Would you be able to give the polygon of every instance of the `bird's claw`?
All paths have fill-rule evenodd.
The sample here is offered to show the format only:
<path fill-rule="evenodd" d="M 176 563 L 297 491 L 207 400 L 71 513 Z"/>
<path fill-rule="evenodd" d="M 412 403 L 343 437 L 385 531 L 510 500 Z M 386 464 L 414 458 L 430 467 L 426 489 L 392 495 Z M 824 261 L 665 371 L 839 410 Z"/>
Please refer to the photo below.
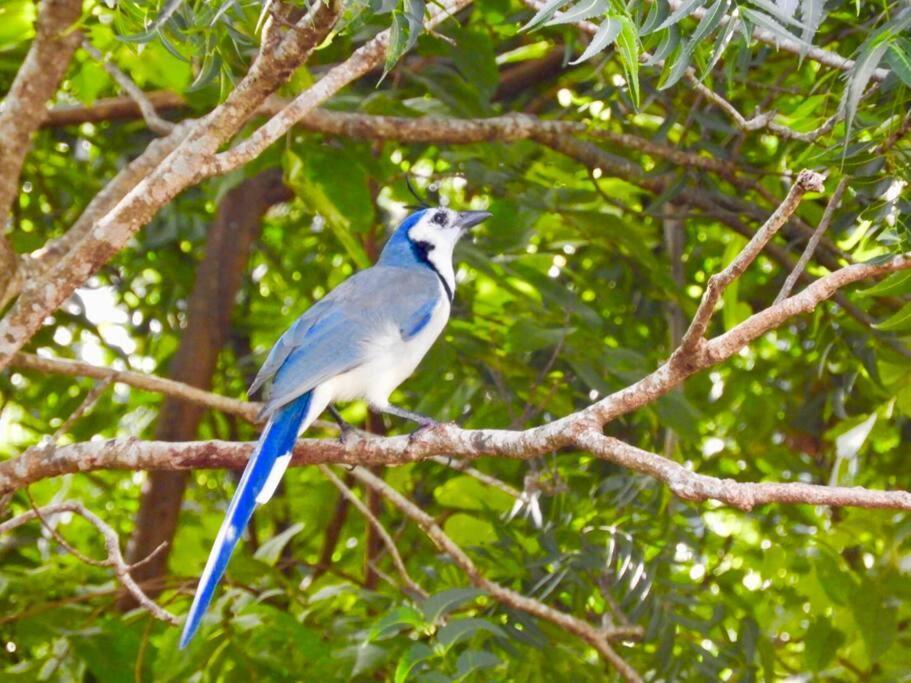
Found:
<path fill-rule="evenodd" d="M 412 445 L 419 441 L 423 435 L 442 424 L 443 423 L 431 420 L 421 424 L 416 430 L 414 430 L 409 435 L 409 445 Z"/>
<path fill-rule="evenodd" d="M 354 442 L 357 438 L 357 429 L 350 426 L 340 427 L 338 438 L 339 443 L 343 446 L 347 446 Z"/>

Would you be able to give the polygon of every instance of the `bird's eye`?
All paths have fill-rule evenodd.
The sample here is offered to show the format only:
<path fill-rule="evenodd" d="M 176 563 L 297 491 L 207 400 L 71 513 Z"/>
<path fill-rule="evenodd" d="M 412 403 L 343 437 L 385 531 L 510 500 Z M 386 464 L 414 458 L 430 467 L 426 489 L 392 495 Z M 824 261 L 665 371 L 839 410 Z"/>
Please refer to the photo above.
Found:
<path fill-rule="evenodd" d="M 444 211 L 440 211 L 435 213 L 431 219 L 431 223 L 432 222 L 442 227 L 446 225 L 447 221 L 447 217 Z"/>

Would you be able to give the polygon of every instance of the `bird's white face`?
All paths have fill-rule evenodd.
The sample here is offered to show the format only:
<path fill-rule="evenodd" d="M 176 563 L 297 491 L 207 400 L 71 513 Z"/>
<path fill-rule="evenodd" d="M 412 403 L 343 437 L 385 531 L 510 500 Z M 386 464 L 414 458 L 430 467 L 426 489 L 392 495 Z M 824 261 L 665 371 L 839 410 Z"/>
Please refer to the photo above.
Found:
<path fill-rule="evenodd" d="M 470 229 L 491 215 L 487 211 L 456 211 L 442 207 L 425 209 L 419 220 L 408 231 L 408 237 L 412 244 L 419 248 L 430 263 L 437 271 L 447 284 L 450 292 L 454 291 L 455 282 L 452 262 L 454 249 L 460 238 Z"/>
<path fill-rule="evenodd" d="M 426 255 L 427 259 L 446 282 L 451 292 L 455 290 L 455 282 L 453 266 L 453 252 L 456 245 L 467 229 L 460 227 L 458 219 L 459 213 L 448 208 L 438 207 L 425 210 L 419 221 L 409 230 L 408 236 L 412 243 L 420 246 Z"/>
<path fill-rule="evenodd" d="M 438 268 L 442 259 L 447 259 L 451 263 L 453 251 L 457 243 L 466 230 L 460 226 L 458 219 L 459 213 L 448 208 L 438 207 L 426 209 L 420 219 L 408 232 L 410 240 L 415 243 L 425 243 L 429 245 L 428 257 Z"/>

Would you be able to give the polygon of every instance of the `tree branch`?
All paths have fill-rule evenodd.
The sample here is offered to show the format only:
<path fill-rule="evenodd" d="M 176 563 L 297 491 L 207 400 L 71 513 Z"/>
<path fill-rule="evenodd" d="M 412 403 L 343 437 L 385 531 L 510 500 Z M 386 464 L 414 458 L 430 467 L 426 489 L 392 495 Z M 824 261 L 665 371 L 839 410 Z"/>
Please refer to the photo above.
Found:
<path fill-rule="evenodd" d="M 149 129 L 160 135 L 166 135 L 172 132 L 174 124 L 160 117 L 157 112 L 155 107 L 145 94 L 117 65 L 110 61 L 86 39 L 82 43 L 82 48 L 96 60 L 100 62 L 105 70 L 122 89 L 136 104 Z"/>
<path fill-rule="evenodd" d="M 322 474 L 338 489 L 342 496 L 350 502 L 365 518 L 377 533 L 390 554 L 394 565 L 411 596 L 421 599 L 427 598 L 429 594 L 414 581 L 408 572 L 392 537 L 378 519 L 370 510 L 345 483 L 334 474 L 330 468 L 320 464 L 319 468 Z"/>
<path fill-rule="evenodd" d="M 141 606 L 147 610 L 156 618 L 172 625 L 179 625 L 182 620 L 150 600 L 132 578 L 130 574 L 132 567 L 126 563 L 121 552 L 119 538 L 115 530 L 77 500 L 47 505 L 41 508 L 33 508 L 12 519 L 0 524 L 0 535 L 8 533 L 37 517 L 45 525 L 45 517 L 68 512 L 81 516 L 94 526 L 103 535 L 108 558 L 100 561 L 85 557 L 63 541 L 62 545 L 81 560 L 96 566 L 111 567 L 117 578 Z M 52 534 L 58 541 L 62 541 L 56 532 Z"/>
<path fill-rule="evenodd" d="M 881 491 L 862 488 L 819 485 L 800 483 L 773 483 L 769 482 L 745 483 L 698 474 L 660 455 L 637 448 L 618 439 L 606 436 L 592 429 L 579 435 L 577 442 L 580 447 L 622 467 L 646 474 L 666 484 L 676 496 L 689 501 L 715 500 L 744 511 L 748 511 L 759 505 L 774 503 L 781 504 L 800 504 L 857 507 L 871 509 L 911 510 L 911 491 Z"/>
<path fill-rule="evenodd" d="M 799 279 L 803 273 L 823 235 L 828 228 L 833 218 L 847 184 L 847 178 L 843 177 L 838 184 L 825 209 L 822 217 L 817 227 L 806 246 L 793 270 L 789 273 L 780 291 L 773 302 L 776 304 L 788 297 Z"/>
<path fill-rule="evenodd" d="M 739 278 L 796 210 L 804 195 L 811 191 L 820 192 L 824 190 L 824 176 L 809 170 L 802 170 L 784 200 L 748 243 L 725 269 L 709 278 L 704 294 L 689 327 L 682 338 L 678 351 L 687 354 L 695 350 L 704 337 L 708 325 L 716 306 L 724 291 L 735 279 Z"/>
<path fill-rule="evenodd" d="M 160 207 L 172 199 L 176 194 L 204 177 L 201 171 L 213 154 L 236 133 L 270 94 L 275 91 L 326 37 L 334 26 L 340 12 L 340 2 L 334 1 L 328 4 L 316 3 L 308 14 L 282 37 L 276 37 L 276 32 L 266 27 L 264 45 L 247 74 L 225 101 L 205 117 L 188 125 L 188 132 L 171 153 L 119 201 L 113 208 L 97 221 L 88 233 L 38 282 L 29 282 L 14 305 L 0 323 L 0 369 L 6 367 L 14 354 L 40 327 L 46 315 L 56 308 L 84 281 L 123 247 L 134 233 L 147 223 Z M 182 129 L 179 125 L 166 140 Z"/>
<path fill-rule="evenodd" d="M 125 384 L 137 388 L 181 399 L 185 401 L 237 416 L 254 424 L 258 422 L 258 414 L 261 404 L 234 399 L 197 388 L 184 383 L 156 376 L 128 370 L 123 371 L 94 365 L 81 361 L 42 357 L 20 352 L 12 359 L 11 367 L 67 376 L 92 378 Z"/>
<path fill-rule="evenodd" d="M 467 554 L 445 534 L 430 515 L 426 513 L 381 479 L 360 466 L 352 470 L 352 476 L 379 493 L 404 514 L 416 523 L 439 548 L 444 551 L 467 576 L 473 585 L 483 590 L 500 603 L 552 623 L 558 627 L 575 635 L 594 647 L 604 659 L 614 667 L 626 681 L 642 681 L 637 672 L 622 659 L 610 645 L 609 640 L 616 638 L 628 638 L 640 635 L 642 630 L 628 627 L 598 629 L 586 622 L 503 586 L 485 577 Z"/>
<path fill-rule="evenodd" d="M 452 424 L 442 424 L 425 431 L 413 439 L 407 436 L 351 438 L 342 444 L 335 440 L 302 439 L 296 446 L 292 463 L 299 466 L 316 464 L 395 465 L 449 454 L 467 461 L 485 455 L 528 459 L 556 450 L 575 447 L 588 432 L 652 402 L 678 386 L 690 376 L 730 358 L 755 339 L 797 315 L 809 312 L 847 285 L 911 268 L 911 254 L 903 254 L 882 262 L 850 265 L 820 278 L 799 293 L 752 316 L 725 333 L 706 342 L 698 353 L 673 355 L 667 362 L 639 381 L 579 411 L 540 426 L 522 431 L 496 430 L 463 430 Z M 43 479 L 69 473 L 108 469 L 147 470 L 175 470 L 195 468 L 242 468 L 254 444 L 217 441 L 173 443 L 125 439 L 79 443 L 57 447 L 33 447 L 18 457 L 0 463 L 0 495 Z M 839 505 L 847 498 L 837 491 L 827 500 L 821 491 L 811 500 L 799 501 L 791 485 L 782 484 L 783 488 L 764 493 L 763 502 L 828 504 Z M 884 500 L 881 492 L 858 489 L 850 505 L 911 509 L 911 502 L 901 498 Z"/>
<path fill-rule="evenodd" d="M 18 193 L 20 172 L 33 135 L 47 116 L 46 102 L 53 96 L 66 72 L 73 54 L 81 38 L 81 32 L 69 29 L 81 16 L 82 4 L 81 0 L 45 0 L 41 3 L 36 28 L 36 35 L 7 95 L 0 106 L 0 157 L 3 163 L 0 172 L 0 309 L 9 298 L 5 293 L 9 283 L 17 279 L 18 258 L 3 234 L 9 212 Z"/>

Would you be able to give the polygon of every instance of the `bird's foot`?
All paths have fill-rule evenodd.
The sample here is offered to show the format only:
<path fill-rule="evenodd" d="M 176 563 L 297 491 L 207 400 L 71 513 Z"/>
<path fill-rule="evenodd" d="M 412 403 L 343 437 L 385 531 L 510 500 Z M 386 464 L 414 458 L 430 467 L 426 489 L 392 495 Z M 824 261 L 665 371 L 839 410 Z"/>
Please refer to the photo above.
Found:
<path fill-rule="evenodd" d="M 341 426 L 340 427 L 338 438 L 339 443 L 343 446 L 348 446 L 355 442 L 358 438 L 358 430 L 354 427 L 347 423 Z"/>
<path fill-rule="evenodd" d="M 426 419 L 420 423 L 418 428 L 409 434 L 409 445 L 413 445 L 417 442 L 431 430 L 443 424 L 431 419 Z"/>

